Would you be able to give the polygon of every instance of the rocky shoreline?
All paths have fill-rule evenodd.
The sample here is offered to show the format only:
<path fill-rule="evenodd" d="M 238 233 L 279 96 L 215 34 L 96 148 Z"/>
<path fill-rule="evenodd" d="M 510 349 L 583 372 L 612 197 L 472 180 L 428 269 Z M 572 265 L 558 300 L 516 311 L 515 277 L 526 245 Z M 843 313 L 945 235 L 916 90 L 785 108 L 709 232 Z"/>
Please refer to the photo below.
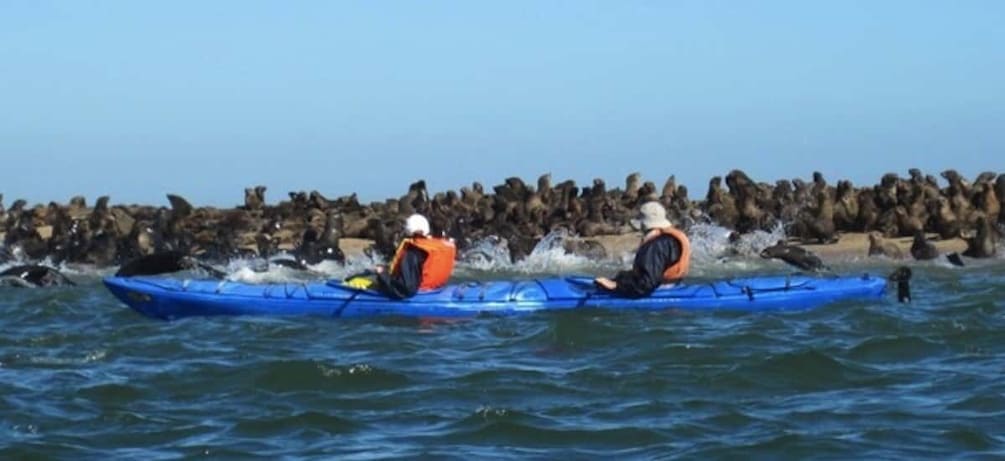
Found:
<path fill-rule="evenodd" d="M 487 191 L 481 184 L 430 194 L 423 181 L 413 182 L 403 196 L 362 205 L 354 193 L 330 199 L 317 192 L 289 191 L 287 199 L 268 205 L 263 185 L 246 189 L 243 205 L 228 209 L 194 206 L 179 195 L 167 194 L 167 206 L 113 205 L 107 196 L 99 197 L 91 207 L 83 196 L 74 197 L 67 203 L 32 204 L 17 199 L 6 208 L 0 194 L 0 261 L 83 263 L 101 267 L 119 265 L 132 258 L 161 251 L 177 251 L 214 264 L 238 257 L 267 257 L 286 251 L 305 264 L 363 255 L 389 257 L 399 239 L 402 219 L 413 212 L 428 215 L 435 231 L 452 236 L 462 252 L 480 239 L 503 238 L 513 261 L 523 259 L 548 232 L 563 228 L 579 237 L 566 242 L 566 251 L 599 258 L 632 250 L 639 236 L 628 224 L 640 204 L 654 199 L 666 206 L 670 219 L 685 230 L 699 223 L 717 224 L 741 234 L 783 226 L 791 242 L 802 244 L 824 256 L 850 253 L 895 255 L 895 246 L 908 258 L 912 253 L 910 246 L 933 239 L 939 251 L 959 251 L 972 258 L 996 255 L 1005 218 L 1000 204 L 1005 198 L 1005 174 L 983 173 L 970 182 L 952 169 L 940 173 L 943 181 L 912 168 L 904 178 L 890 172 L 873 186 L 857 187 L 843 180 L 831 185 L 817 172 L 810 181 L 781 179 L 772 184 L 754 181 L 739 169 L 710 180 L 704 198 L 696 200 L 671 175 L 660 188 L 637 173 L 628 176 L 623 187 L 610 188 L 600 179 L 581 187 L 571 180 L 552 185 L 551 175 L 542 175 L 532 187 L 519 178 L 509 178 Z"/>

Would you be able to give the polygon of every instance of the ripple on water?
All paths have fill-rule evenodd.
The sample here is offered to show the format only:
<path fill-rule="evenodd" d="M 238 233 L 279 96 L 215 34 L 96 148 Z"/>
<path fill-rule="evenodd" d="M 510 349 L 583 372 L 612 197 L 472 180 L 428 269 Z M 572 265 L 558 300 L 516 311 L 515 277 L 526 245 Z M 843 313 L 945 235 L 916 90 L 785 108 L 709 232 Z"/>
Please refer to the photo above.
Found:
<path fill-rule="evenodd" d="M 584 425 L 569 424 L 508 408 L 480 407 L 471 414 L 445 429 L 445 433 L 436 437 L 436 442 L 481 446 L 500 446 L 515 445 L 523 447 L 557 448 L 572 447 L 583 449 L 602 449 L 607 450 L 637 447 L 671 442 L 664 432 L 655 429 L 625 425 L 617 427 L 588 427 Z"/>
<path fill-rule="evenodd" d="M 303 391 L 318 391 L 343 393 L 366 392 L 403 387 L 407 385 L 409 381 L 406 375 L 386 370 L 364 363 L 339 365 L 311 360 L 270 360 L 259 362 L 254 362 L 235 367 L 225 363 L 216 364 L 210 363 L 197 366 L 190 366 L 182 373 L 198 375 L 196 379 L 191 381 L 188 391 L 192 392 L 211 391 L 223 391 L 229 386 L 279 393 Z M 170 376 L 164 380 L 173 380 Z"/>
<path fill-rule="evenodd" d="M 968 412 L 981 415 L 994 415 L 1005 414 L 1005 397 L 1000 393 L 983 390 L 974 390 L 979 393 L 972 395 L 968 395 L 946 407 L 952 410 Z"/>
<path fill-rule="evenodd" d="M 369 426 L 355 421 L 332 414 L 312 410 L 310 411 L 302 411 L 286 415 L 272 415 L 256 416 L 252 415 L 248 418 L 237 418 L 232 433 L 240 437 L 261 438 L 276 437 L 291 433 L 303 435 L 302 432 L 313 432 L 315 437 L 343 435 L 365 429 Z"/>
<path fill-rule="evenodd" d="M 753 356 L 734 369 L 722 373 L 716 378 L 722 381 L 723 391 L 744 393 L 756 390 L 782 392 L 814 392 L 849 388 L 885 386 L 895 382 L 897 378 L 881 370 L 843 360 L 839 360 L 827 352 L 810 349 L 769 355 L 764 358 Z"/>
<path fill-rule="evenodd" d="M 848 357 L 854 360 L 872 364 L 895 363 L 909 363 L 941 357 L 949 353 L 950 349 L 946 345 L 920 337 L 912 336 L 884 336 L 882 337 L 870 337 L 851 348 L 848 352 Z"/>
<path fill-rule="evenodd" d="M 102 406 L 112 406 L 127 405 L 131 402 L 140 401 L 152 396 L 145 388 L 126 383 L 100 383 L 102 384 L 86 385 L 77 389 L 76 394 L 80 397 Z"/>
<path fill-rule="evenodd" d="M 862 456 L 862 446 L 854 440 L 850 440 L 845 432 L 830 434 L 805 433 L 801 431 L 780 430 L 769 434 L 762 434 L 742 443 L 714 443 L 688 453 L 685 456 L 700 459 L 774 459 L 778 457 L 789 459 L 848 459 Z"/>
<path fill-rule="evenodd" d="M 905 306 L 889 300 L 838 304 L 811 311 L 787 313 L 617 313 L 600 310 L 435 323 L 396 320 L 335 321 L 313 318 L 198 318 L 172 322 L 153 321 L 123 307 L 93 279 L 75 289 L 4 291 L 0 301 L 0 410 L 0 459 L 280 459 L 313 458 L 582 459 L 613 458 L 910 459 L 1000 455 L 1005 444 L 1005 387 L 1000 378 L 1005 365 L 1005 272 L 998 261 L 961 269 L 916 265 L 915 301 Z M 470 274 L 473 278 L 501 276 L 492 272 Z"/>

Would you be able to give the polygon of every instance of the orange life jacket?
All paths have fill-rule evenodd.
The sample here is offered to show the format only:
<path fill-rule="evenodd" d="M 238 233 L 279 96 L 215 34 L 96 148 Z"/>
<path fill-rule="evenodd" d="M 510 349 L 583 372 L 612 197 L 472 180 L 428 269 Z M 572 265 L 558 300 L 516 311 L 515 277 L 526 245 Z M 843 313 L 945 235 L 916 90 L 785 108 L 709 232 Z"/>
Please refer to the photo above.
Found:
<path fill-rule="evenodd" d="M 400 264 L 406 249 L 411 246 L 422 250 L 427 256 L 421 270 L 420 290 L 426 290 L 439 288 L 445 285 L 451 275 L 454 266 L 456 255 L 456 247 L 452 240 L 437 238 L 416 237 L 404 239 L 397 249 L 390 266 L 392 274 L 397 274 L 400 269 Z"/>
<path fill-rule="evenodd" d="M 664 235 L 670 236 L 678 241 L 680 246 L 680 257 L 677 262 L 673 263 L 664 270 L 663 275 L 664 283 L 669 283 L 676 282 L 684 278 L 688 274 L 691 254 L 689 239 L 682 231 L 672 227 L 653 229 L 659 233 L 650 233 L 643 239 L 643 244 Z"/>

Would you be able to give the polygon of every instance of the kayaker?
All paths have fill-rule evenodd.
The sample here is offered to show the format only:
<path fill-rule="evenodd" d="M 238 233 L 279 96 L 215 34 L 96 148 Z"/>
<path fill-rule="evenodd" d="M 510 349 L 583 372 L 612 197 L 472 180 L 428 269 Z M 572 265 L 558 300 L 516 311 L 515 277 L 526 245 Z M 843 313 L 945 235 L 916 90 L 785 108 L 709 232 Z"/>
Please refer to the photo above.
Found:
<path fill-rule="evenodd" d="M 414 214 L 405 219 L 405 237 L 399 245 L 389 266 L 376 266 L 376 288 L 391 298 L 400 299 L 412 297 L 420 290 L 432 290 L 444 286 L 450 278 L 454 265 L 456 254 L 456 247 L 451 239 L 430 236 L 430 225 L 427 219 L 419 214 Z"/>
<path fill-rule="evenodd" d="M 641 244 L 636 253 L 632 270 L 619 272 L 613 279 L 599 277 L 595 279 L 595 284 L 620 296 L 631 298 L 639 298 L 648 296 L 662 284 L 678 282 L 685 277 L 689 269 L 690 255 L 690 245 L 687 236 L 681 231 L 673 227 L 672 223 L 666 218 L 666 211 L 659 202 L 651 201 L 641 205 L 638 219 L 631 221 L 632 226 L 640 229 L 645 233 Z"/>

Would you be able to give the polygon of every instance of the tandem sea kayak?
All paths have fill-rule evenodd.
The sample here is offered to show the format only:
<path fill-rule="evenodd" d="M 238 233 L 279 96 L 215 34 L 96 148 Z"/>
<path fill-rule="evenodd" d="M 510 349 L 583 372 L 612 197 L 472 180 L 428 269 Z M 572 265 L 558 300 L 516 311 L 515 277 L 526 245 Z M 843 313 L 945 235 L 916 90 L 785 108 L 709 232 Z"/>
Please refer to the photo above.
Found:
<path fill-rule="evenodd" d="M 482 315 L 510 315 L 539 311 L 591 308 L 635 310 L 726 310 L 757 311 L 809 309 L 842 300 L 871 299 L 883 296 L 887 281 L 882 277 L 866 274 L 861 276 L 823 277 L 799 275 L 740 278 L 703 283 L 694 282 L 658 288 L 650 297 L 638 299 L 617 297 L 596 288 L 589 277 L 542 278 L 526 280 L 473 282 L 448 285 L 441 289 L 420 293 L 407 300 L 391 299 L 371 290 L 363 290 L 343 285 L 341 281 L 306 283 L 254 284 L 215 280 L 184 280 L 165 277 L 107 277 L 103 282 L 115 296 L 136 311 L 153 318 L 174 319 L 192 316 L 235 315 L 313 315 L 340 318 L 395 316 L 430 318 L 472 317 Z"/>

